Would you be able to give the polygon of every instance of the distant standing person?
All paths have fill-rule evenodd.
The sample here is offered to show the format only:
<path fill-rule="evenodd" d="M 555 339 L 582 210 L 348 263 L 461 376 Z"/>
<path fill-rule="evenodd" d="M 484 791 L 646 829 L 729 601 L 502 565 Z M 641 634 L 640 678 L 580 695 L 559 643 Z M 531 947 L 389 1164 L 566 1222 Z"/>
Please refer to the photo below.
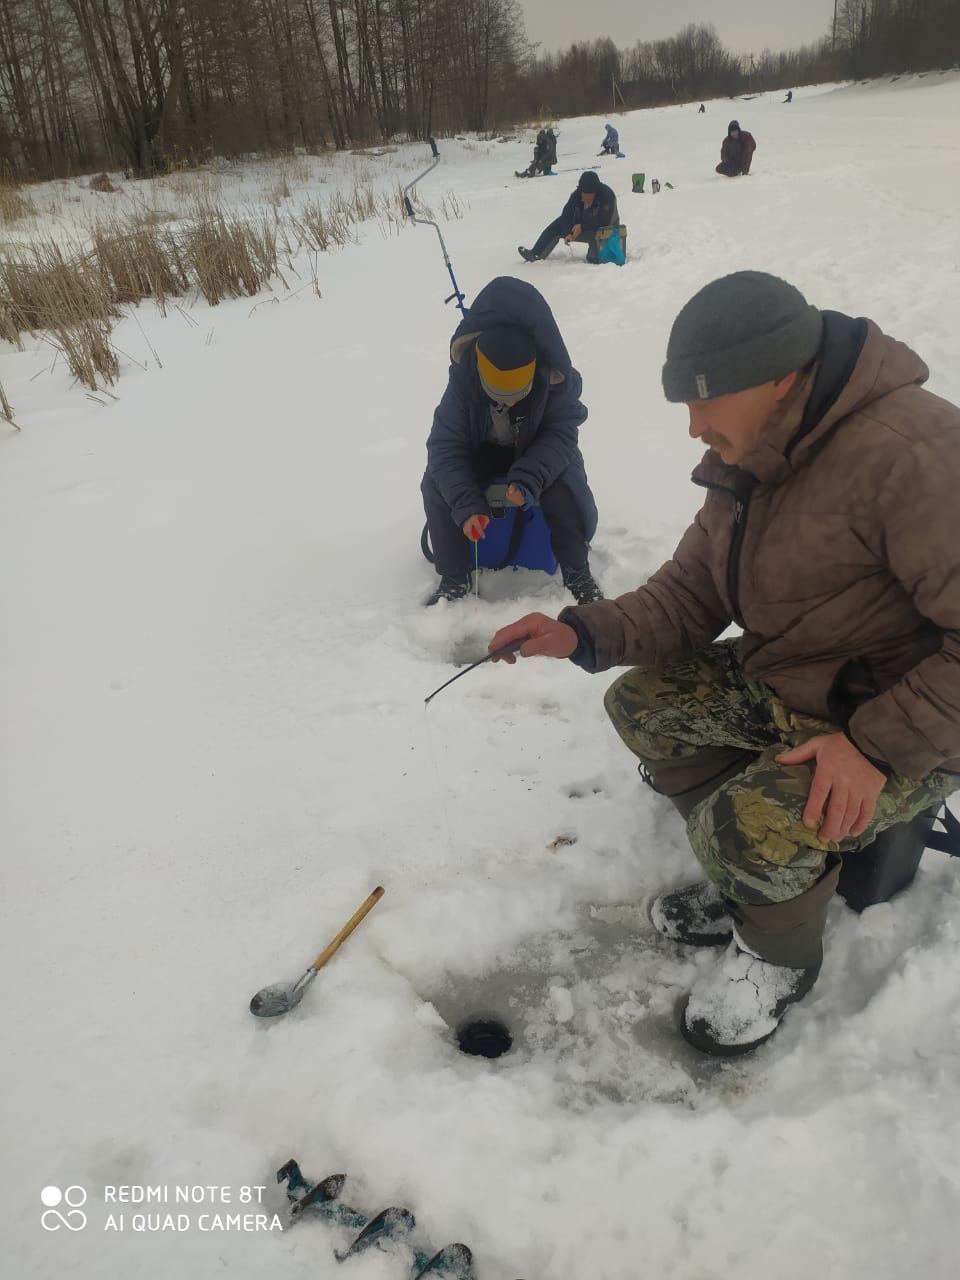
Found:
<path fill-rule="evenodd" d="M 716 173 L 731 177 L 749 174 L 752 158 L 757 146 L 756 141 L 750 133 L 741 129 L 738 120 L 732 120 L 728 126 L 728 133 L 722 144 L 720 164 L 716 168 Z"/>
<path fill-rule="evenodd" d="M 595 171 L 585 171 L 581 176 L 577 187 L 571 194 L 560 215 L 543 230 L 532 249 L 518 247 L 519 254 L 527 263 L 547 258 L 562 238 L 567 245 L 575 241 L 588 244 L 587 261 L 594 264 L 598 263 L 597 233 L 601 228 L 619 226 L 620 222 L 615 194 L 612 189 L 601 182 Z"/>
<path fill-rule="evenodd" d="M 553 166 L 557 164 L 557 136 L 553 128 L 548 128 L 545 132 L 545 146 L 544 155 L 543 172 L 546 176 L 550 174 Z"/>
<path fill-rule="evenodd" d="M 785 103 L 792 103 L 793 97 L 792 90 L 789 90 L 786 95 L 785 99 L 782 101 Z"/>
<path fill-rule="evenodd" d="M 701 103 L 699 107 L 698 114 L 704 114 L 705 112 L 705 107 L 704 103 L 701 102 Z"/>
<path fill-rule="evenodd" d="M 618 132 L 609 122 L 605 126 L 605 134 L 601 143 L 601 155 L 619 155 L 619 137 Z"/>

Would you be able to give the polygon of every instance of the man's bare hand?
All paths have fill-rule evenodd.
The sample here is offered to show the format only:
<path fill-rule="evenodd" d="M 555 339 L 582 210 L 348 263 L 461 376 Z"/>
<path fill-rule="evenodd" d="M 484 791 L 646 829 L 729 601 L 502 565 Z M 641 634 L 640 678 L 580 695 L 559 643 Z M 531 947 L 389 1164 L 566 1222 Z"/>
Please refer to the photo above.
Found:
<path fill-rule="evenodd" d="M 522 506 L 524 503 L 524 496 L 521 490 L 515 484 L 509 484 L 505 492 L 505 497 L 507 501 L 516 506 Z"/>
<path fill-rule="evenodd" d="M 541 613 L 531 613 L 497 632 L 489 643 L 488 651 L 492 653 L 509 645 L 520 643 L 519 653 L 521 657 L 544 656 L 555 658 L 568 658 L 578 647 L 578 637 L 573 628 Z M 506 662 L 512 665 L 516 660 L 516 653 L 511 653 L 493 660 Z"/>
<path fill-rule="evenodd" d="M 819 827 L 818 836 L 824 842 L 836 842 L 863 834 L 873 818 L 877 801 L 886 782 L 884 774 L 873 766 L 842 732 L 813 737 L 800 746 L 776 756 L 777 763 L 794 765 L 816 760 L 816 766 L 803 816 L 804 825 L 813 830 Z"/>
<path fill-rule="evenodd" d="M 581 224 L 576 224 L 566 236 L 564 237 L 565 243 L 569 244 L 572 242 L 577 240 L 581 233 L 582 229 Z"/>

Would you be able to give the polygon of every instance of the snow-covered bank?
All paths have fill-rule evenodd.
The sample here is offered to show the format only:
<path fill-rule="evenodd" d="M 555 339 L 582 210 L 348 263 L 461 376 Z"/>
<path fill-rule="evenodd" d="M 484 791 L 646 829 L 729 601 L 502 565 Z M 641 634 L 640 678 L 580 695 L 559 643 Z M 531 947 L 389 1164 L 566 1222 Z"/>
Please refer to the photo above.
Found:
<path fill-rule="evenodd" d="M 469 1242 L 483 1280 L 760 1277 L 952 1277 L 958 1141 L 957 868 L 930 853 L 909 896 L 859 917 L 834 904 L 823 978 L 767 1049 L 731 1068 L 700 1061 L 672 1034 L 672 1006 L 710 956 L 657 945 L 642 910 L 649 894 L 694 872 L 678 818 L 640 786 L 599 705 L 605 681 L 550 663 L 475 671 L 423 711 L 422 698 L 502 623 L 531 607 L 560 608 L 560 584 L 520 574 L 481 582 L 483 602 L 423 612 L 430 573 L 418 553 L 423 442 L 446 375 L 446 343 L 455 320 L 433 230 L 418 227 L 386 240 L 370 225 L 360 245 L 319 258 L 320 300 L 307 290 L 265 307 L 243 302 L 137 316 L 164 365 L 158 370 L 134 320 L 121 322 L 115 340 L 129 356 L 109 408 L 90 403 L 39 344 L 0 356 L 0 376 L 25 430 L 0 436 L 3 534 L 4 949 L 10 985 L 4 1186 L 19 1270 L 30 1277 L 329 1276 L 400 1280 L 399 1259 L 369 1254 L 336 1271 L 329 1228 L 305 1223 L 291 1232 L 105 1232 L 104 1185 L 268 1184 L 264 1204 L 281 1205 L 272 1171 L 294 1154 L 311 1177 L 345 1169 L 352 1202 L 411 1206 L 428 1240 Z M 672 316 L 696 287 L 726 271 L 748 266 L 782 273 L 819 305 L 867 315 L 915 347 L 931 366 L 930 389 L 958 401 L 960 79 L 948 75 L 817 93 L 617 116 L 627 160 L 601 162 L 630 228 L 628 267 L 587 270 L 580 247 L 529 267 L 516 259 L 595 159 L 602 119 L 563 124 L 558 179 L 514 182 L 530 144 L 446 143 L 434 190 L 454 189 L 467 211 L 443 231 L 468 300 L 495 273 L 529 278 L 550 300 L 584 380 L 583 450 L 602 514 L 594 564 L 608 594 L 631 587 L 667 556 L 700 499 L 687 478 L 699 452 L 659 390 L 659 369 Z M 388 894 L 292 1016 L 272 1026 L 250 1019 L 246 1001 L 263 983 L 296 976 L 378 881 Z M 502 1002 L 521 1043 L 497 1065 L 463 1058 L 444 1023 L 491 1000 Z M 39 1189 L 49 1184 L 87 1189 L 87 1229 L 43 1231 Z M 728 183 L 712 173 L 732 115 L 759 140 L 752 177 Z M 426 148 L 405 148 L 380 160 L 382 181 L 423 168 Z M 631 171 L 675 184 L 655 197 L 630 195 Z"/>

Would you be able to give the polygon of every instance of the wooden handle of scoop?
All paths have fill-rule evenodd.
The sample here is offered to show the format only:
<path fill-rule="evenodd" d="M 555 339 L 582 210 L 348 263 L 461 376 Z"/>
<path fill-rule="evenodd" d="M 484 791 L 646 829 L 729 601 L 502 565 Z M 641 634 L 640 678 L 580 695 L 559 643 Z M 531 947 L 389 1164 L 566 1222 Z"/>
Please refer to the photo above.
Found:
<path fill-rule="evenodd" d="M 327 963 L 357 926 L 382 897 L 385 891 L 383 886 L 377 886 L 329 944 L 318 956 L 311 967 L 315 972 Z"/>

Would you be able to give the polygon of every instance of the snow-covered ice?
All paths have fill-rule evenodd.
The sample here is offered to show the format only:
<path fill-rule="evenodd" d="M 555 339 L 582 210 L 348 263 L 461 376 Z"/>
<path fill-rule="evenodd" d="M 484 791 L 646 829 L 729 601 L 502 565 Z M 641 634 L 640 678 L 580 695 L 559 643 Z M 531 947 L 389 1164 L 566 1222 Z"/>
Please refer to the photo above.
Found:
<path fill-rule="evenodd" d="M 368 223 L 357 244 L 319 257 L 320 299 L 308 289 L 257 308 L 248 300 L 160 315 L 147 303 L 115 331 L 124 371 L 107 408 L 90 402 L 40 342 L 0 355 L 0 376 L 23 432 L 2 425 L 3 969 L 10 981 L 3 1102 L 5 1253 L 19 1276 L 99 1280 L 220 1276 L 401 1280 L 400 1258 L 372 1252 L 337 1268 L 332 1251 L 344 1233 L 309 1221 L 288 1232 L 201 1231 L 201 1212 L 237 1212 L 240 1187 L 265 1184 L 264 1212 L 282 1209 L 273 1171 L 294 1155 L 310 1178 L 345 1170 L 349 1203 L 411 1207 L 427 1241 L 470 1243 L 482 1280 L 631 1280 L 635 1277 L 875 1280 L 955 1276 L 960 1178 L 959 869 L 930 852 L 909 895 L 859 916 L 833 904 L 822 979 L 765 1049 L 735 1065 L 702 1061 L 674 1033 L 675 1005 L 713 955 L 656 942 L 643 908 L 651 893 L 696 876 L 679 818 L 644 788 L 601 711 L 605 683 L 558 662 L 479 668 L 423 710 L 422 699 L 501 625 L 533 607 L 555 612 L 566 602 L 559 582 L 528 574 L 483 578 L 480 600 L 423 611 L 431 574 L 418 552 L 424 438 L 447 374 L 446 344 L 456 320 L 434 231 L 410 227 L 386 240 Z M 953 73 L 768 97 L 615 116 L 627 159 L 594 161 L 604 118 L 561 121 L 559 178 L 516 183 L 532 144 L 449 141 L 420 194 L 437 208 L 442 191 L 456 192 L 465 216 L 441 225 L 467 299 L 497 273 L 532 280 L 552 304 L 584 383 L 583 450 L 601 514 L 593 564 L 608 595 L 633 587 L 666 558 L 701 499 L 687 478 L 700 453 L 658 385 L 667 332 L 678 307 L 708 279 L 738 268 L 770 269 L 797 284 L 815 304 L 869 316 L 924 356 L 933 391 L 960 402 L 960 75 Z M 515 256 L 559 210 L 580 169 L 596 164 L 617 192 L 629 233 L 627 268 L 587 269 L 581 246 L 529 267 Z M 377 882 L 387 894 L 289 1017 L 268 1025 L 248 1015 L 248 998 L 265 983 L 296 978 Z M 188 1231 L 134 1232 L 131 1204 L 104 1204 L 104 1186 L 230 1187 L 234 1203 L 190 1204 Z M 459 1054 L 450 1026 L 490 1005 L 512 1025 L 516 1048 L 495 1064 Z M 730 182 L 712 173 L 732 115 L 759 140 L 752 177 Z M 40 1190 L 49 1185 L 86 1189 L 86 1229 L 44 1231 Z M 426 147 L 405 147 L 376 159 L 333 165 L 321 193 L 359 164 L 385 186 L 424 167 Z M 629 193 L 633 170 L 675 185 L 657 195 Z M 127 1213 L 124 1232 L 104 1232 L 108 1211 Z"/>

